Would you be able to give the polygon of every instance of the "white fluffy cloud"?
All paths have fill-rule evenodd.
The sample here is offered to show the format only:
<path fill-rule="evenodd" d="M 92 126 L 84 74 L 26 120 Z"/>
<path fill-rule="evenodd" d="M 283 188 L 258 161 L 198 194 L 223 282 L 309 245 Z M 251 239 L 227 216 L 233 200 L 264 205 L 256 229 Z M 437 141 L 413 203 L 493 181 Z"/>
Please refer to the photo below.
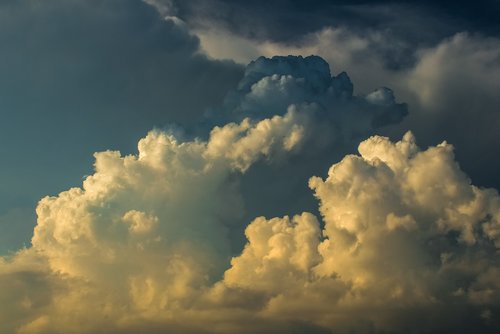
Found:
<path fill-rule="evenodd" d="M 92 318 L 96 319 L 76 331 L 92 332 L 109 318 L 113 327 L 131 317 L 161 319 L 172 317 L 171 311 L 188 308 L 195 298 L 223 272 L 231 254 L 227 234 L 231 225 L 238 221 L 243 211 L 241 199 L 234 178 L 258 159 L 293 150 L 300 144 L 303 126 L 299 117 L 293 111 L 283 116 L 278 116 L 258 122 L 245 120 L 240 124 L 230 124 L 213 130 L 208 141 L 177 142 L 174 136 L 154 130 L 138 143 L 138 156 L 120 156 L 119 152 L 108 151 L 95 154 L 95 173 L 85 180 L 82 188 L 73 188 L 55 197 L 47 197 L 41 200 L 37 208 L 38 220 L 30 249 L 21 252 L 10 260 L 2 260 L 2 276 L 8 286 L 13 285 L 25 290 L 21 295 L 2 290 L 2 310 L 9 308 L 11 303 L 19 303 L 18 313 L 2 320 L 1 331 L 12 332 L 18 328 L 20 332 L 55 331 L 66 332 L 77 323 Z M 44 264 L 17 270 L 18 265 L 34 257 Z M 44 285 L 61 287 L 62 291 L 51 291 Z M 70 308 L 73 316 L 66 312 Z"/>
<path fill-rule="evenodd" d="M 261 312 L 262 317 L 306 320 L 337 332 L 392 332 L 457 330 L 473 319 L 480 319 L 498 307 L 500 282 L 497 275 L 500 269 L 497 254 L 500 238 L 500 198 L 495 190 L 474 187 L 453 159 L 453 148 L 446 143 L 421 151 L 416 145 L 412 134 L 408 132 L 400 142 L 394 143 L 383 137 L 372 137 L 359 145 L 360 156 L 347 156 L 340 162 L 332 166 L 325 181 L 318 177 L 311 178 L 310 185 L 320 202 L 320 210 L 324 220 L 323 232 L 315 217 L 307 213 L 292 218 L 255 219 L 246 229 L 248 243 L 240 256 L 233 258 L 231 268 L 226 271 L 223 282 L 228 288 L 241 288 L 266 297 Z M 437 314 L 442 318 L 434 324 L 428 319 L 434 319 Z M 462 322 L 453 317 L 459 316 L 467 318 Z M 491 330 L 486 323 L 482 330 Z"/>
<path fill-rule="evenodd" d="M 392 332 L 453 330 L 474 323 L 483 331 L 494 330 L 498 324 L 490 322 L 500 303 L 499 261 L 496 254 L 500 243 L 500 197 L 496 191 L 474 187 L 455 161 L 452 146 L 445 143 L 420 151 L 412 134 L 408 132 L 400 142 L 393 143 L 384 137 L 371 137 L 359 145 L 360 156 L 350 155 L 331 167 L 326 178 L 312 177 L 309 183 L 319 201 L 322 221 L 308 212 L 289 218 L 257 218 L 246 227 L 247 244 L 240 254 L 232 258 L 227 233 L 231 223 L 238 220 L 242 204 L 234 179 L 260 158 L 269 158 L 297 148 L 301 140 L 290 142 L 296 131 L 307 126 L 295 112 L 256 123 L 247 121 L 214 129 L 208 141 L 177 142 L 174 137 L 162 132 L 152 132 L 139 142 L 139 155 L 122 157 L 116 152 L 96 153 L 96 172 L 85 180 L 83 186 L 42 200 L 36 210 L 39 216 L 32 247 L 0 262 L 1 298 L 0 329 L 6 332 L 33 333 L 164 331 L 235 333 L 270 332 Z"/>

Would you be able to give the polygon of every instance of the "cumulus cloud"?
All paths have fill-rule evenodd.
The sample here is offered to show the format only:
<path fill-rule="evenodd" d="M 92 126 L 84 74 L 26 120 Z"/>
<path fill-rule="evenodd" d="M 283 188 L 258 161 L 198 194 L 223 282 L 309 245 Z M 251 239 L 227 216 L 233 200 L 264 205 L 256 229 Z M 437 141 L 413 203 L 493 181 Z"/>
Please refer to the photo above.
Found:
<path fill-rule="evenodd" d="M 356 84 L 353 88 L 356 95 L 368 94 L 382 82 L 391 88 L 399 99 L 408 103 L 410 114 L 397 126 L 378 130 L 380 133 L 395 138 L 401 136 L 410 128 L 425 146 L 447 139 L 454 143 L 457 149 L 457 158 L 464 170 L 474 178 L 479 185 L 499 188 L 500 181 L 496 172 L 500 165 L 500 161 L 495 155 L 489 154 L 485 148 L 498 142 L 497 130 L 500 105 L 496 91 L 499 90 L 497 77 L 499 72 L 498 59 L 500 52 L 498 37 L 487 37 L 476 34 L 461 32 L 437 40 L 429 45 L 418 45 L 406 51 L 406 46 L 383 31 L 371 31 L 361 33 L 350 27 L 325 27 L 318 31 L 310 33 L 295 41 L 287 43 L 264 41 L 243 40 L 258 54 L 270 55 L 277 54 L 317 54 L 335 66 L 333 70 L 337 71 L 345 70 Z M 378 53 L 379 49 L 387 50 L 388 53 L 412 60 L 402 68 L 389 68 L 383 65 L 387 60 L 385 55 Z M 222 59 L 224 54 L 237 60 L 247 61 L 222 49 L 216 48 Z"/>
<path fill-rule="evenodd" d="M 242 205 L 235 178 L 258 159 L 293 150 L 299 145 L 302 123 L 295 112 L 257 122 L 246 119 L 240 124 L 230 124 L 213 130 L 208 141 L 178 142 L 173 136 L 163 132 L 151 132 L 138 143 L 139 155 L 122 156 L 117 151 L 108 151 L 95 154 L 95 173 L 85 179 L 82 188 L 73 188 L 54 197 L 47 197 L 41 200 L 37 208 L 38 222 L 33 235 L 32 247 L 16 255 L 10 260 L 2 260 L 2 279 L 6 281 L 6 286 L 17 286 L 24 291 L 20 295 L 4 290 L 1 304 L 9 308 L 12 302 L 19 306 L 2 321 L 2 331 L 27 333 L 60 331 L 93 332 L 109 319 L 112 323 L 111 327 L 141 319 L 163 320 L 172 316 L 175 309 L 186 310 L 204 289 L 221 275 L 231 254 L 227 231 L 241 217 Z M 77 329 L 73 328 L 77 322 L 95 317 L 96 321 Z M 28 260 L 41 262 L 37 266 L 23 265 Z M 68 308 L 72 310 L 73 316 L 67 313 Z"/>
<path fill-rule="evenodd" d="M 436 137 L 434 125 L 447 125 L 451 105 L 458 116 L 454 123 L 463 126 L 485 118 L 495 130 L 498 41 L 462 34 L 414 54 L 415 64 L 401 71 L 389 68 L 379 52 L 372 58 L 365 57 L 377 42 L 385 52 L 389 35 L 374 33 L 359 35 L 342 28 L 328 28 L 305 36 L 296 50 L 322 51 L 331 58 L 354 68 L 354 75 L 361 79 L 369 67 L 372 74 L 357 93 L 347 73 L 332 75 L 328 63 L 318 56 L 259 58 L 248 65 L 240 79 L 240 66 L 208 59 L 182 21 L 183 11 L 173 1 L 147 0 L 167 16 L 163 18 L 139 0 L 90 2 L 50 0 L 42 4 L 28 0 L 0 5 L 5 33 L 18 32 L 18 22 L 36 37 L 30 40 L 1 38 L 16 51 L 5 53 L 5 78 L 14 77 L 13 87 L 25 86 L 43 112 L 57 96 L 57 115 L 81 94 L 81 105 L 74 110 L 90 110 L 94 96 L 102 103 L 92 112 L 99 115 L 103 104 L 113 110 L 98 123 L 108 133 L 118 111 L 129 123 L 161 110 L 187 121 L 223 95 L 229 84 L 240 82 L 225 98 L 221 107 L 212 108 L 187 137 L 200 132 L 200 138 L 184 139 L 172 132 L 155 130 L 139 141 L 136 156 L 109 150 L 95 154 L 95 173 L 85 178 L 83 185 L 40 200 L 37 209 L 38 219 L 30 247 L 0 259 L 0 331 L 19 333 L 108 333 L 162 332 L 203 333 L 315 333 L 498 332 L 499 296 L 500 198 L 496 190 L 475 187 L 456 161 L 453 147 L 446 142 L 421 150 L 410 131 L 395 143 L 385 137 L 373 136 L 358 145 L 360 139 L 391 128 L 396 132 L 410 124 L 427 142 Z M 417 116 L 397 127 L 407 114 L 407 106 L 397 102 L 392 89 L 371 87 L 378 73 L 417 104 Z M 10 93 L 6 84 L 5 106 L 19 108 L 27 100 Z M 58 20 L 45 30 L 36 28 L 50 17 L 72 18 L 61 31 Z M 294 46 L 263 42 L 258 50 L 293 50 Z M 32 63 L 13 57 L 28 50 L 41 55 Z M 191 94 L 204 99 L 187 99 L 174 93 L 189 86 Z M 475 88 L 470 82 L 485 81 L 491 89 Z M 83 43 L 61 44 L 68 34 Z M 85 82 L 89 89 L 75 90 L 74 82 Z M 444 129 L 454 142 L 458 131 Z M 14 210 L 0 220 L 21 216 Z M 106 98 L 99 94 L 103 88 L 113 91 Z M 163 86 L 172 96 L 166 96 L 157 89 Z M 347 155 L 357 145 L 359 155 Z M 150 85 L 136 85 L 145 77 Z M 396 54 L 407 46 L 396 45 Z M 48 77 L 43 69 L 56 70 Z M 21 68 L 19 75 L 7 75 Z M 116 51 L 124 56 L 116 61 Z"/>
<path fill-rule="evenodd" d="M 290 144 L 303 137 L 303 143 L 293 154 L 277 157 L 270 164 L 262 162 L 256 164 L 242 181 L 242 191 L 246 205 L 246 219 L 250 220 L 259 215 L 273 216 L 299 212 L 299 210 L 315 210 L 316 205 L 310 196 L 307 187 L 307 180 L 312 173 L 324 173 L 333 160 L 341 158 L 344 154 L 352 152 L 361 138 L 374 134 L 379 129 L 399 123 L 407 114 L 407 104 L 397 102 L 392 90 L 383 86 L 366 95 L 355 94 L 352 81 L 345 72 L 332 76 L 329 64 L 319 56 L 276 56 L 271 58 L 261 57 L 250 63 L 246 68 L 244 74 L 237 87 L 228 93 L 221 108 L 213 109 L 206 113 L 206 124 L 224 124 L 229 121 L 241 122 L 246 117 L 256 120 L 263 119 L 292 112 L 302 119 L 303 124 L 308 124 L 300 131 L 296 130 L 287 140 Z M 259 140 L 268 140 L 259 134 Z M 283 178 L 275 177 L 278 172 Z"/>
<path fill-rule="evenodd" d="M 497 111 L 500 106 L 497 96 L 498 59 L 498 25 L 492 14 L 497 4 L 490 0 L 467 4 L 454 8 L 442 2 L 368 2 L 346 3 L 342 1 L 308 3 L 281 1 L 271 4 L 219 1 L 204 2 L 194 1 L 167 1 L 171 12 L 184 20 L 193 32 L 199 36 L 202 48 L 215 59 L 231 59 L 245 64 L 261 54 L 268 57 L 278 54 L 317 54 L 336 66 L 335 71 L 346 70 L 355 83 L 356 94 L 365 94 L 376 88 L 382 82 L 392 88 L 400 100 L 408 103 L 411 109 L 410 117 L 396 130 L 379 132 L 397 139 L 411 128 L 425 146 L 448 138 L 457 146 L 457 159 L 479 185 L 499 187 L 500 181 L 496 172 L 500 165 L 500 160 L 477 147 L 484 147 L 497 142 Z M 257 18 L 261 24 L 254 24 Z M 312 21 L 309 15 L 315 15 Z"/>
<path fill-rule="evenodd" d="M 152 131 L 138 143 L 138 155 L 121 155 L 117 150 L 95 153 L 95 173 L 85 179 L 84 185 L 41 200 L 37 208 L 38 219 L 30 248 L 0 259 L 0 311 L 0 331 L 26 333 L 194 332 L 239 333 L 418 332 L 469 331 L 494 332 L 498 329 L 499 291 L 500 199 L 496 190 L 474 187 L 455 160 L 452 146 L 445 142 L 421 151 L 409 132 L 397 144 L 384 137 L 372 137 L 359 145 L 359 155 L 348 155 L 330 168 L 326 179 L 310 175 L 322 175 L 330 164 L 351 152 L 361 139 L 400 123 L 407 114 L 407 105 L 398 103 L 391 89 L 383 87 L 365 94 L 356 93 L 347 73 L 332 75 L 328 63 L 320 57 L 287 57 L 259 58 L 248 65 L 237 87 L 227 95 L 221 107 L 209 110 L 199 128 L 203 139 L 183 140 L 165 131 Z M 444 119 L 453 96 L 461 95 L 455 110 L 464 110 L 470 97 L 484 96 L 483 105 L 495 98 L 494 90 L 472 90 L 461 84 L 487 77 L 489 85 L 495 86 L 496 40 L 478 40 L 467 35 L 459 35 L 437 47 L 420 52 L 416 67 L 390 76 L 397 87 L 436 119 Z M 332 59 L 344 59 L 351 67 L 376 39 L 376 35 L 355 39 L 345 30 L 327 29 L 309 38 L 325 42 L 324 35 L 343 46 L 333 53 Z M 211 62 L 198 53 L 197 42 L 175 18 L 158 24 L 178 37 L 194 61 Z M 384 67 L 371 66 L 383 76 L 390 72 Z M 306 185 L 312 189 L 319 204 L 320 220 L 314 199 Z M 372 65 L 380 64 L 380 58 L 363 61 Z M 411 78 L 403 90 L 400 79 Z M 468 67 L 467 71 L 457 74 L 456 67 Z M 359 67 L 354 74 L 361 76 L 365 67 Z"/>
<path fill-rule="evenodd" d="M 309 56 L 304 58 L 300 56 L 275 56 L 271 58 L 261 57 L 249 64 L 236 90 L 229 93 L 224 102 L 225 111 L 235 118 L 250 117 L 256 119 L 267 117 L 277 114 L 282 116 L 291 105 L 303 110 L 314 109 L 316 114 L 315 118 L 322 123 L 329 123 L 337 126 L 337 131 L 353 132 L 359 135 L 365 135 L 375 128 L 400 122 L 407 113 L 407 106 L 403 103 L 397 103 L 392 90 L 384 87 L 377 89 L 366 95 L 355 95 L 353 91 L 353 85 L 347 73 L 343 72 L 335 76 L 331 75 L 329 64 L 319 56 Z"/>
<path fill-rule="evenodd" d="M 483 314 L 497 313 L 499 280 L 494 278 L 499 269 L 497 254 L 500 238 L 496 231 L 500 225 L 500 198 L 495 190 L 474 187 L 454 160 L 452 146 L 446 143 L 421 151 L 416 145 L 412 134 L 408 132 L 400 142 L 394 143 L 383 137 L 372 137 L 359 145 L 360 156 L 350 155 L 331 167 L 326 179 L 312 177 L 309 183 L 319 201 L 324 224 L 322 231 L 315 217 L 307 212 L 291 218 L 256 219 L 246 229 L 248 243 L 240 256 L 233 258 L 231 268 L 226 271 L 222 283 L 229 289 L 243 289 L 266 297 L 260 312 L 263 317 L 307 320 L 336 332 L 433 332 L 460 330 L 474 323 L 480 331 L 493 332 L 499 325 L 489 323 Z"/>
<path fill-rule="evenodd" d="M 331 167 L 326 178 L 312 177 L 308 183 L 319 203 L 321 221 L 312 213 L 272 218 L 257 217 L 245 229 L 247 243 L 240 255 L 232 256 L 228 232 L 241 216 L 243 202 L 235 180 L 245 176 L 259 159 L 269 159 L 299 149 L 304 137 L 291 144 L 289 139 L 297 129 L 305 129 L 309 124 L 292 111 L 284 115 L 258 121 L 247 120 L 214 129 L 206 142 L 200 140 L 181 142 L 165 132 L 152 132 L 140 141 L 138 155 L 121 156 L 118 152 L 107 151 L 96 154 L 95 173 L 87 178 L 82 186 L 42 200 L 37 208 L 38 222 L 33 238 L 33 246 L 0 261 L 1 291 L 0 329 L 7 332 L 38 333 L 166 331 L 222 333 L 287 332 L 310 333 L 437 332 L 475 329 L 487 333 L 497 331 L 496 315 L 500 301 L 497 252 L 500 245 L 500 197 L 497 190 L 474 187 L 454 159 L 453 147 L 445 142 L 425 150 L 419 149 L 410 131 L 396 144 L 384 137 L 373 136 L 359 144 L 359 155 L 348 155 Z"/>

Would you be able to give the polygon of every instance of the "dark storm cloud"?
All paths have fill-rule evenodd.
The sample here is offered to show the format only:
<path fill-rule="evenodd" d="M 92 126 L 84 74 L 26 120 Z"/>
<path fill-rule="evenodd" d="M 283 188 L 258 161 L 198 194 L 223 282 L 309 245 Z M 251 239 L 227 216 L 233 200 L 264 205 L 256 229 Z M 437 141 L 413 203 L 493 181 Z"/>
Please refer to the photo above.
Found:
<path fill-rule="evenodd" d="M 286 53 L 301 53 L 301 47 L 305 54 L 315 53 L 314 43 L 321 46 L 315 49 L 337 70 L 347 70 L 358 84 L 358 88 L 365 84 L 369 87 L 374 83 L 387 84 L 409 105 L 410 117 L 398 128 L 399 132 L 391 138 L 396 139 L 409 129 L 415 132 L 425 146 L 446 139 L 456 146 L 458 160 L 466 171 L 478 185 L 500 188 L 500 178 L 497 171 L 500 167 L 500 158 L 483 149 L 489 145 L 497 148 L 500 139 L 498 132 L 500 103 L 498 99 L 499 44 L 500 24 L 496 14 L 500 11 L 500 2 L 492 0 L 480 1 L 294 1 L 251 2 L 215 0 L 211 1 L 193 1 L 174 2 L 172 13 L 186 20 L 187 24 L 201 31 L 205 28 L 219 29 L 221 36 L 226 32 L 239 35 L 255 45 L 272 40 L 276 51 Z M 351 41 L 357 41 L 361 46 L 351 50 L 343 49 Z M 330 41 L 332 34 L 316 33 L 332 27 L 334 38 Z"/>
<path fill-rule="evenodd" d="M 345 0 L 327 1 L 305 1 L 289 0 L 267 1 L 237 1 L 215 0 L 204 1 L 196 0 L 181 1 L 149 0 L 158 4 L 168 2 L 168 11 L 186 21 L 190 26 L 200 29 L 210 28 L 214 24 L 234 33 L 254 40 L 293 43 L 300 42 L 301 36 L 318 31 L 326 27 L 347 27 L 352 31 L 362 35 L 374 32 L 380 33 L 392 41 L 391 45 L 372 43 L 371 52 L 383 54 L 385 67 L 396 69 L 408 67 L 414 63 L 414 52 L 417 47 L 434 45 L 442 39 L 460 31 L 471 31 L 491 35 L 500 34 L 500 24 L 495 15 L 500 9 L 500 2 L 493 0 L 487 0 L 475 2 L 437 1 L 419 1 L 415 0 L 403 1 L 380 0 L 376 1 L 349 1 Z"/>
<path fill-rule="evenodd" d="M 2 163 L 1 169 L 0 216 L 16 216 L 6 208 L 25 209 L 32 213 L 35 202 L 45 194 L 55 193 L 73 184 L 91 169 L 91 156 L 94 151 L 109 148 L 121 149 L 126 152 L 135 151 L 136 140 L 153 127 L 172 122 L 187 124 L 195 121 L 207 107 L 219 104 L 226 92 L 241 76 L 241 68 L 232 62 L 212 61 L 199 53 L 199 41 L 180 24 L 162 19 L 155 9 L 139 0 L 50 0 L 42 1 L 23 0 L 19 1 L 2 1 L 0 5 L 0 110 L 2 117 L 0 132 Z M 0 251 L 19 246 L 21 241 L 15 234 L 9 237 L 11 244 L 3 242 Z"/>
<path fill-rule="evenodd" d="M 447 24 L 451 23 L 463 27 L 468 26 L 472 29 L 493 33 L 497 33 L 500 26 L 495 14 L 500 5 L 497 0 L 463 1 L 442 0 L 438 1 L 426 0 L 422 1 L 414 0 L 377 0 L 373 1 L 363 0 L 336 0 L 332 1 L 318 0 L 309 1 L 301 0 L 253 1 L 207 0 L 209 1 L 189 0 L 187 1 L 168 1 L 169 8 L 173 9 L 175 14 L 188 21 L 201 22 L 205 20 L 213 20 L 227 25 L 232 31 L 236 31 L 250 37 L 284 41 L 296 39 L 297 35 L 315 31 L 327 25 L 339 26 L 344 25 L 360 28 L 373 28 L 384 29 L 398 26 L 407 27 L 409 22 L 420 19 L 417 14 L 428 14 L 430 20 L 436 20 L 436 17 L 448 20 Z M 165 3 L 165 0 L 151 0 L 157 3 Z M 421 30 L 429 27 L 423 26 Z"/>

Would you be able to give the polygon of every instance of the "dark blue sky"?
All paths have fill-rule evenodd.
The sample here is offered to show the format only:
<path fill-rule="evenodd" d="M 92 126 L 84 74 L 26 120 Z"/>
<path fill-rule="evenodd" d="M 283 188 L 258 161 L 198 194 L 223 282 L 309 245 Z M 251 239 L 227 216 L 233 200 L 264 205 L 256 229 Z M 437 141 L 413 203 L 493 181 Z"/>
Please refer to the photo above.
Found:
<path fill-rule="evenodd" d="M 137 141 L 151 129 L 175 122 L 186 124 L 192 123 L 209 107 L 219 104 L 228 89 L 235 85 L 241 74 L 241 67 L 229 61 L 213 61 L 198 53 L 198 40 L 184 29 L 162 19 L 154 8 L 136 0 L 114 1 L 67 1 L 49 0 L 42 3 L 35 1 L 2 1 L 0 9 L 0 109 L 2 120 L 0 124 L 0 151 L 2 158 L 0 178 L 0 251 L 18 248 L 23 242 L 28 243 L 34 223 L 34 207 L 39 199 L 47 195 L 54 195 L 72 186 L 79 186 L 83 176 L 92 172 L 93 152 L 117 148 L 124 152 L 135 152 Z"/>

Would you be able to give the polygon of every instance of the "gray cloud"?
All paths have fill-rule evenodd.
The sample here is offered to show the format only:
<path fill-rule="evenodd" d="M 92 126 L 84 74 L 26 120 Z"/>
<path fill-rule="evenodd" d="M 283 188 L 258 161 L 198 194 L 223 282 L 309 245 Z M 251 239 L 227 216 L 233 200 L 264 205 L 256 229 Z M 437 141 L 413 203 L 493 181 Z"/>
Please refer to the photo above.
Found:
<path fill-rule="evenodd" d="M 401 1 L 395 0 L 365 1 L 327 1 L 323 0 L 311 1 L 282 0 L 270 2 L 266 1 L 237 1 L 215 0 L 204 1 L 194 0 L 181 1 L 169 0 L 150 0 L 165 12 L 177 16 L 186 21 L 189 26 L 201 33 L 214 28 L 228 31 L 239 36 L 257 41 L 268 41 L 286 43 L 297 43 L 305 35 L 319 31 L 327 27 L 346 28 L 362 36 L 370 35 L 375 32 L 384 34 L 392 41 L 391 45 L 372 43 L 371 52 L 380 54 L 383 58 L 385 67 L 397 69 L 413 65 L 415 60 L 413 52 L 420 47 L 436 45 L 440 40 L 461 31 L 477 32 L 491 36 L 499 36 L 500 27 L 494 13 L 500 9 L 496 0 L 466 1 Z"/>
<path fill-rule="evenodd" d="M 318 54 L 329 62 L 337 73 L 345 69 L 356 84 L 354 88 L 355 94 L 361 95 L 374 89 L 382 82 L 392 88 L 399 99 L 408 103 L 410 113 L 399 126 L 380 128 L 377 132 L 397 139 L 410 129 L 418 135 L 422 144 L 427 145 L 447 139 L 453 142 L 457 150 L 457 158 L 465 170 L 479 185 L 500 188 L 500 182 L 497 171 L 500 166 L 500 159 L 486 150 L 489 145 L 498 145 L 498 118 L 500 107 L 498 96 L 498 59 L 500 54 L 499 39 L 466 33 L 459 33 L 449 38 L 441 40 L 437 45 L 417 49 L 414 55 L 415 61 L 413 65 L 405 69 L 394 70 L 384 67 L 384 57 L 372 50 L 372 44 L 392 45 L 393 41 L 382 34 L 360 35 L 348 29 L 326 28 L 320 32 L 308 35 L 300 44 L 252 44 L 246 40 L 254 49 L 256 53 L 273 54 Z"/>
<path fill-rule="evenodd" d="M 239 121 L 246 117 L 257 120 L 294 111 L 306 118 L 308 125 L 304 133 L 304 143 L 297 152 L 269 163 L 262 161 L 251 168 L 241 182 L 242 190 L 246 205 L 246 221 L 253 219 L 257 215 L 275 216 L 290 213 L 298 213 L 298 209 L 316 210 L 316 206 L 307 188 L 307 181 L 312 173 L 325 173 L 332 160 L 338 159 L 354 150 L 361 138 L 373 134 L 382 128 L 399 123 L 407 115 L 407 106 L 403 103 L 397 103 L 391 89 L 382 87 L 366 95 L 357 95 L 353 93 L 353 84 L 345 72 L 332 77 L 328 62 L 317 56 L 304 57 L 275 57 L 270 58 L 261 57 L 250 63 L 246 68 L 245 73 L 236 90 L 230 92 L 226 98 L 222 109 L 216 109 L 207 115 L 208 120 L 216 120 L 223 124 L 228 121 Z M 235 242 L 241 242 L 243 223 L 234 237 Z M 284 176 L 277 178 L 277 174 Z"/>
<path fill-rule="evenodd" d="M 500 127 L 500 99 L 497 93 L 500 89 L 500 85 L 497 79 L 500 74 L 500 38 L 486 38 L 463 33 L 444 41 L 434 48 L 422 50 L 416 67 L 404 77 L 407 86 L 413 95 L 410 116 L 402 127 L 414 129 L 415 133 L 421 138 L 424 144 L 428 145 L 434 140 L 450 140 L 457 148 L 457 160 L 479 185 L 500 188 L 500 178 L 497 172 L 500 167 L 500 160 L 497 155 L 489 152 L 487 147 L 500 147 L 500 137 L 497 132 Z"/>
<path fill-rule="evenodd" d="M 403 28 L 406 35 L 410 32 L 406 30 L 417 18 L 413 17 L 405 20 L 400 15 L 408 11 L 425 13 L 430 17 L 427 22 L 435 22 L 439 18 L 446 21 L 445 25 L 452 26 L 456 29 L 462 29 L 466 26 L 487 31 L 498 32 L 498 25 L 491 11 L 499 7 L 495 0 L 483 0 L 475 2 L 466 1 L 456 2 L 448 0 L 434 1 L 403 1 L 393 0 L 361 1 L 339 0 L 331 1 L 319 0 L 309 1 L 281 0 L 270 3 L 265 1 L 255 1 L 250 4 L 244 1 L 211 0 L 207 1 L 191 0 L 186 1 L 158 0 L 149 1 L 158 5 L 164 10 L 196 24 L 202 24 L 208 21 L 215 21 L 228 26 L 233 30 L 254 38 L 267 39 L 278 41 L 291 41 L 298 35 L 315 31 L 325 26 L 336 26 L 347 25 L 359 30 L 368 28 L 387 29 Z M 423 36 L 427 33 L 424 28 Z"/>
<path fill-rule="evenodd" d="M 500 105 L 496 97 L 498 64 L 498 39 L 500 31 L 493 14 L 498 11 L 498 1 L 463 2 L 451 4 L 447 1 L 410 1 L 342 2 L 308 2 L 282 1 L 271 4 L 260 2 L 245 7 L 239 2 L 215 1 L 209 5 L 193 6 L 197 1 L 180 4 L 170 1 L 170 12 L 183 18 L 199 35 L 206 50 L 217 58 L 231 58 L 243 63 L 260 54 L 268 56 L 279 54 L 317 54 L 328 60 L 338 72 L 344 70 L 355 80 L 357 93 L 366 93 L 383 83 L 393 89 L 398 97 L 409 104 L 410 116 L 397 128 L 382 129 L 378 132 L 396 138 L 411 128 L 425 146 L 444 139 L 450 139 L 457 148 L 457 159 L 479 185 L 500 188 L 500 181 L 496 172 L 500 165 L 500 159 L 484 150 L 489 145 L 496 145 L 498 138 L 498 112 Z"/>

